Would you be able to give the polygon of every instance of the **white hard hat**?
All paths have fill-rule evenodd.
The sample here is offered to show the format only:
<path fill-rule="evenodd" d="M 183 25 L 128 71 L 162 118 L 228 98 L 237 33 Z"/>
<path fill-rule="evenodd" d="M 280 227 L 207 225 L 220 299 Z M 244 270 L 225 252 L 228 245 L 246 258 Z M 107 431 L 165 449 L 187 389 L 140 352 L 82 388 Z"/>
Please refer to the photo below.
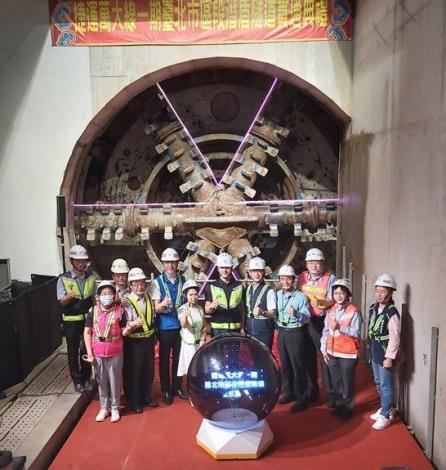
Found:
<path fill-rule="evenodd" d="M 341 286 L 345 287 L 349 292 L 351 296 L 351 292 L 352 294 L 351 284 L 349 280 L 344 278 L 345 279 L 336 279 L 332 285 L 332 291 L 337 287 Z"/>
<path fill-rule="evenodd" d="M 116 288 L 115 284 L 111 281 L 107 280 L 104 280 L 100 282 L 97 287 L 97 293 L 99 294 L 102 289 L 106 287 L 112 288 L 116 293 Z"/>
<path fill-rule="evenodd" d="M 182 289 L 182 292 L 185 293 L 188 289 L 193 288 L 197 289 L 199 288 L 198 285 L 195 280 L 189 280 L 185 282 Z"/>
<path fill-rule="evenodd" d="M 294 276 L 295 278 L 296 274 L 295 271 L 293 267 L 289 265 L 284 265 L 279 269 L 278 276 Z"/>
<path fill-rule="evenodd" d="M 233 260 L 231 255 L 225 252 L 221 252 L 217 257 L 217 267 L 221 267 L 219 268 L 226 267 L 233 267 Z"/>
<path fill-rule="evenodd" d="M 112 264 L 111 268 L 111 272 L 116 274 L 123 273 L 127 273 L 129 272 L 129 268 L 127 262 L 123 259 L 115 259 Z"/>
<path fill-rule="evenodd" d="M 128 274 L 128 282 L 140 280 L 144 280 L 147 278 L 146 277 L 142 269 L 138 267 L 130 269 L 130 270 Z"/>
<path fill-rule="evenodd" d="M 311 248 L 311 249 L 307 251 L 305 261 L 318 261 L 325 260 L 325 258 L 324 254 L 320 249 L 316 248 Z"/>
<path fill-rule="evenodd" d="M 83 246 L 79 245 L 75 245 L 70 248 L 69 253 L 69 258 L 76 259 L 81 259 L 88 260 L 89 258 L 88 254 L 86 250 Z"/>
<path fill-rule="evenodd" d="M 250 259 L 249 263 L 248 270 L 265 270 L 266 265 L 265 260 L 259 257 L 254 257 Z"/>
<path fill-rule="evenodd" d="M 391 274 L 385 273 L 378 277 L 374 285 L 377 286 L 383 287 L 390 288 L 394 290 L 397 290 L 397 284 L 395 279 Z"/>
<path fill-rule="evenodd" d="M 179 255 L 177 251 L 175 249 L 171 248 L 168 248 L 164 250 L 161 256 L 161 260 L 162 262 L 175 261 L 179 261 Z"/>

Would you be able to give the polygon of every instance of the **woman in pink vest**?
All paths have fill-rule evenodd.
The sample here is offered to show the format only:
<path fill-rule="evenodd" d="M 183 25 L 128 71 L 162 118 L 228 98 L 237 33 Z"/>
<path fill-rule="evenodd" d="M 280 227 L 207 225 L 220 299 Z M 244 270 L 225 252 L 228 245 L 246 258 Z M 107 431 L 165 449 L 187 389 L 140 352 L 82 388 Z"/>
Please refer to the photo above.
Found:
<path fill-rule="evenodd" d="M 96 375 L 98 386 L 100 405 L 100 409 L 95 421 L 102 422 L 111 413 L 111 422 L 117 422 L 120 418 L 119 409 L 122 378 L 123 350 L 123 333 L 125 333 L 126 319 L 123 308 L 115 303 L 116 289 L 113 283 L 109 281 L 104 281 L 99 284 L 97 291 L 97 303 L 86 316 L 84 338 L 87 351 L 87 362 L 95 363 Z"/>
<path fill-rule="evenodd" d="M 350 302 L 351 295 L 351 287 L 349 281 L 345 279 L 337 279 L 332 286 L 332 296 L 335 303 L 326 313 L 321 341 L 321 352 L 328 369 L 334 391 L 334 408 L 332 413 L 344 421 L 350 419 L 353 413 L 355 389 L 355 370 L 358 358 L 362 317 L 358 308 Z"/>

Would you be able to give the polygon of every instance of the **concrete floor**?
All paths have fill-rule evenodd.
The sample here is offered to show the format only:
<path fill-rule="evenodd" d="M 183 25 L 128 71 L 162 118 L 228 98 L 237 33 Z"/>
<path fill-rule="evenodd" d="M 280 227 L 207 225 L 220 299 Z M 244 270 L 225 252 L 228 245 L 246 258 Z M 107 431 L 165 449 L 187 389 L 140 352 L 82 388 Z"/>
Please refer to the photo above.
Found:
<path fill-rule="evenodd" d="M 12 451 L 14 455 L 25 455 L 27 459 L 27 467 L 31 465 L 58 428 L 69 412 L 82 396 L 75 392 L 68 371 L 66 352 L 66 347 L 63 345 L 47 359 L 40 364 L 28 375 L 24 381 L 7 390 L 7 398 L 0 401 L 0 449 Z"/>

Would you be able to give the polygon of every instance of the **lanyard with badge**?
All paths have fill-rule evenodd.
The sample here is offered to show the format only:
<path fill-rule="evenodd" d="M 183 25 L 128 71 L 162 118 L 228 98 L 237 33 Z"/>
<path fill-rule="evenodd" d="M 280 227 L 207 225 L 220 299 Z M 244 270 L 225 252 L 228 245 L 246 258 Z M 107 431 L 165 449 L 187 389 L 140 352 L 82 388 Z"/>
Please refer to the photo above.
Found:
<path fill-rule="evenodd" d="M 187 311 L 187 321 L 192 330 L 193 335 L 195 340 L 199 338 L 201 334 L 202 318 L 201 313 L 198 307 L 188 306 L 186 307 Z"/>
<path fill-rule="evenodd" d="M 282 296 L 279 296 L 278 300 L 279 314 L 279 322 L 283 324 L 284 325 L 288 325 L 286 324 L 290 323 L 290 318 L 289 309 L 284 313 L 283 313 L 288 306 L 290 300 L 294 300 L 295 296 L 295 292 L 290 295 L 286 297 L 286 300 L 284 304 L 284 302 L 285 294 L 284 296 L 284 291 L 282 289 Z"/>
<path fill-rule="evenodd" d="M 173 300 L 171 296 L 170 291 L 162 275 L 160 279 L 164 289 L 165 295 L 165 297 L 169 298 L 172 302 L 172 303 L 165 311 L 166 313 L 170 313 L 178 309 L 181 304 L 182 296 L 182 285 L 183 285 L 181 277 L 178 277 L 177 293 L 175 301 Z M 175 286 L 175 283 L 170 283 L 174 286 Z"/>

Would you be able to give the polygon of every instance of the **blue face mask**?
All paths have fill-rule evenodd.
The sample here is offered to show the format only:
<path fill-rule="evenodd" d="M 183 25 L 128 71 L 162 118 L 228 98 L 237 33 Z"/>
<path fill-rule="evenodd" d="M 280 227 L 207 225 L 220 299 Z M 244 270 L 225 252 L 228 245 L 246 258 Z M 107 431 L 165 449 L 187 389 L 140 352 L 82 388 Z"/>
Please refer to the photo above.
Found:
<path fill-rule="evenodd" d="M 112 295 L 100 295 L 99 298 L 100 303 L 105 307 L 108 307 L 113 304 L 114 300 L 114 296 Z"/>

